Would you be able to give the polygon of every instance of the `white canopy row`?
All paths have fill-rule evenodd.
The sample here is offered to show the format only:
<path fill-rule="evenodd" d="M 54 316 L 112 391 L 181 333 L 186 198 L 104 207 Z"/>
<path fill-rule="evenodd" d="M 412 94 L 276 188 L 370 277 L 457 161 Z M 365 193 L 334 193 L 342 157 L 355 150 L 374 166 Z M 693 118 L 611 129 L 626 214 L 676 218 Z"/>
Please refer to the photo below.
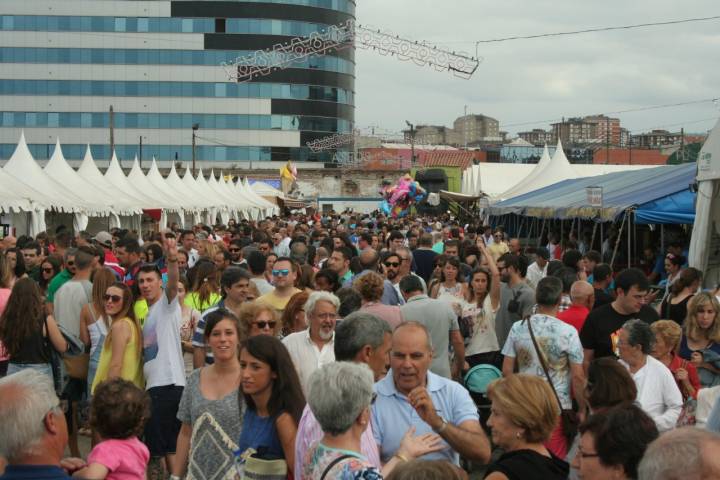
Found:
<path fill-rule="evenodd" d="M 209 180 L 205 179 L 201 169 L 195 178 L 187 167 L 182 178 L 178 175 L 174 163 L 167 178 L 161 175 L 154 157 L 147 175 L 143 172 L 136 157 L 129 174 L 125 175 L 114 152 L 105 174 L 98 169 L 88 146 L 83 162 L 76 172 L 63 157 L 59 138 L 51 158 L 43 168 L 33 159 L 23 133 L 13 154 L 0 171 L 0 214 L 28 212 L 32 214 L 30 234 L 45 230 L 44 211 L 73 213 L 75 229 L 82 230 L 87 227 L 89 217 L 109 218 L 111 224 L 120 226 L 119 216 L 139 216 L 145 210 L 162 210 L 161 224 L 167 223 L 169 213 L 175 214 L 183 225 L 187 214 L 195 223 L 204 222 L 213 225 L 218 215 L 224 224 L 231 218 L 260 218 L 277 213 L 278 207 L 260 196 L 251 188 L 247 180 L 227 181 L 222 173 L 218 179 L 211 170 Z"/>

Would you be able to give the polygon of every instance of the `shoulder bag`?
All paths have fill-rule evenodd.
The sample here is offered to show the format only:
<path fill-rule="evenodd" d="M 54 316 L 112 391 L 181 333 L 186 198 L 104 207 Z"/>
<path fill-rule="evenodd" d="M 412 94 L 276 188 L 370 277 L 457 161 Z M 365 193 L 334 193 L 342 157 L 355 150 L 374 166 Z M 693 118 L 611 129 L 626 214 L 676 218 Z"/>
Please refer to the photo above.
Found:
<path fill-rule="evenodd" d="M 539 361 L 542 367 L 548 382 L 550 385 L 560 408 L 561 414 L 562 430 L 564 435 L 568 441 L 568 443 L 572 443 L 578 432 L 579 420 L 576 412 L 572 409 L 564 409 L 561 401 L 558 395 L 551 378 L 549 372 L 545 359 L 540 349 L 531 326 L 530 318 L 529 317 L 525 319 Z"/>
<path fill-rule="evenodd" d="M 331 469 L 342 461 L 354 457 L 351 455 L 346 454 L 341 456 L 340 456 L 333 460 L 325 469 L 322 474 L 320 478 L 320 480 L 325 480 L 326 477 Z"/>

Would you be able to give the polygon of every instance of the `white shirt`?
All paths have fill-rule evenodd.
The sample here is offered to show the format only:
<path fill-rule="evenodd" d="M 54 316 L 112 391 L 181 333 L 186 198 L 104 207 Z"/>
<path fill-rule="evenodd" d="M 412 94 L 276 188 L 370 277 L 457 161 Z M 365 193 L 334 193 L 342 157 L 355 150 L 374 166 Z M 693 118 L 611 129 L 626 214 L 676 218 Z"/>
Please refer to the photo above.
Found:
<path fill-rule="evenodd" d="M 182 323 L 182 312 L 177 295 L 170 303 L 164 291 L 160 299 L 150 306 L 143 327 L 143 348 L 144 374 L 146 381 L 146 389 L 167 385 L 185 386 L 185 372 L 183 356 L 181 346 L 180 330 Z"/>
<path fill-rule="evenodd" d="M 654 420 L 659 431 L 664 432 L 674 428 L 680 415 L 683 404 L 682 395 L 670 370 L 664 364 L 647 354 L 646 364 L 635 373 L 631 375 L 636 384 L 637 390 L 637 401 L 645 412 Z M 622 365 L 629 369 L 628 364 L 621 360 Z"/>
<path fill-rule="evenodd" d="M 296 332 L 289 335 L 282 340 L 289 353 L 297 371 L 303 391 L 307 394 L 307 388 L 309 379 L 312 373 L 316 370 L 327 364 L 335 361 L 334 346 L 334 337 L 320 349 L 310 338 L 309 328 L 300 332 Z"/>
<path fill-rule="evenodd" d="M 199 257 L 198 251 L 194 248 L 192 248 L 188 253 L 187 251 L 188 259 L 188 268 L 192 268 L 195 264 L 198 261 Z"/>
<path fill-rule="evenodd" d="M 525 278 L 526 282 L 531 288 L 536 289 L 539 282 L 542 278 L 546 277 L 547 273 L 547 269 L 549 262 L 546 262 L 545 266 L 542 269 L 538 266 L 537 262 L 533 262 L 527 269 L 527 273 Z"/>

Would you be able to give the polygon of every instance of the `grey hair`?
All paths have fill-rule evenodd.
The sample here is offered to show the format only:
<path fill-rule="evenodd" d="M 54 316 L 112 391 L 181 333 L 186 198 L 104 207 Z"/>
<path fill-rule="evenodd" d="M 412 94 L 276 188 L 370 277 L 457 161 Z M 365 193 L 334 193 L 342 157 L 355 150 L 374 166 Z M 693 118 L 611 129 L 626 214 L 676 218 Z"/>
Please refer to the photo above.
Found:
<path fill-rule="evenodd" d="M 630 346 L 640 345 L 643 354 L 647 354 L 651 353 L 655 340 L 655 336 L 648 324 L 639 319 L 631 319 L 624 323 L 622 327 L 628 334 L 628 342 Z"/>
<path fill-rule="evenodd" d="M 306 315 L 310 315 L 314 313 L 317 303 L 321 301 L 325 301 L 330 303 L 334 306 L 337 311 L 340 305 L 340 301 L 338 297 L 331 293 L 323 291 L 316 291 L 311 293 L 309 297 L 304 306 L 304 308 Z"/>
<path fill-rule="evenodd" d="M 710 444 L 714 442 L 720 446 L 720 436 L 709 431 L 691 427 L 685 427 L 667 433 L 656 440 L 648 447 L 638 467 L 638 480 L 679 480 L 701 478 L 704 472 L 703 446 L 706 447 L 706 455 L 710 453 Z"/>
<path fill-rule="evenodd" d="M 3 432 L 0 436 L 0 456 L 12 461 L 20 457 L 34 452 L 39 446 L 45 432 L 43 419 L 48 412 L 59 407 L 59 400 L 55 393 L 52 380 L 45 374 L 30 369 L 26 369 L 0 379 L 0 396 L 3 400 L 0 404 L 0 416 L 2 420 Z"/>
<path fill-rule="evenodd" d="M 561 299 L 563 291 L 563 285 L 561 280 L 555 277 L 543 277 L 538 283 L 536 290 L 536 301 L 538 305 L 548 307 L 553 307 L 559 303 Z"/>
<path fill-rule="evenodd" d="M 372 399 L 374 375 L 367 365 L 349 362 L 334 362 L 324 366 L 313 373 L 309 378 L 307 401 L 310 408 L 324 432 L 330 435 L 339 435 L 348 431 L 364 409 L 369 407 Z"/>
<path fill-rule="evenodd" d="M 357 311 L 345 317 L 341 323 L 337 326 L 335 334 L 334 347 L 335 357 L 337 361 L 352 361 L 360 350 L 367 345 L 375 350 L 383 344 L 385 333 L 392 334 L 392 331 L 388 323 L 374 315 L 367 312 Z"/>

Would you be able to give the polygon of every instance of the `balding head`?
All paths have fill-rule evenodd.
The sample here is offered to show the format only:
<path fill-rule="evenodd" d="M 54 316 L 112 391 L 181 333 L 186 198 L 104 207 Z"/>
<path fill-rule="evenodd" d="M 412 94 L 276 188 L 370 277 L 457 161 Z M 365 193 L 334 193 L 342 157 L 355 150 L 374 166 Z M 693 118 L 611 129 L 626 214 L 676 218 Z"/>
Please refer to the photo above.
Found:
<path fill-rule="evenodd" d="M 594 289 L 591 284 L 585 281 L 576 281 L 571 285 L 570 294 L 573 305 L 583 306 L 589 309 L 591 309 L 594 303 Z"/>
<path fill-rule="evenodd" d="M 696 480 L 720 478 L 720 436 L 711 432 L 693 427 L 685 427 L 668 432 L 657 439 L 649 446 L 638 468 L 638 479 L 643 480 Z"/>
<path fill-rule="evenodd" d="M 364 270 L 373 270 L 377 267 L 377 263 L 379 259 L 378 253 L 373 249 L 366 249 L 361 252 L 359 257 L 361 265 Z"/>
<path fill-rule="evenodd" d="M 404 322 L 395 329 L 392 338 L 391 365 L 394 383 L 398 391 L 406 395 L 416 387 L 426 385 L 427 379 L 427 372 L 432 361 L 432 345 L 431 338 L 425 326 L 417 322 Z"/>

